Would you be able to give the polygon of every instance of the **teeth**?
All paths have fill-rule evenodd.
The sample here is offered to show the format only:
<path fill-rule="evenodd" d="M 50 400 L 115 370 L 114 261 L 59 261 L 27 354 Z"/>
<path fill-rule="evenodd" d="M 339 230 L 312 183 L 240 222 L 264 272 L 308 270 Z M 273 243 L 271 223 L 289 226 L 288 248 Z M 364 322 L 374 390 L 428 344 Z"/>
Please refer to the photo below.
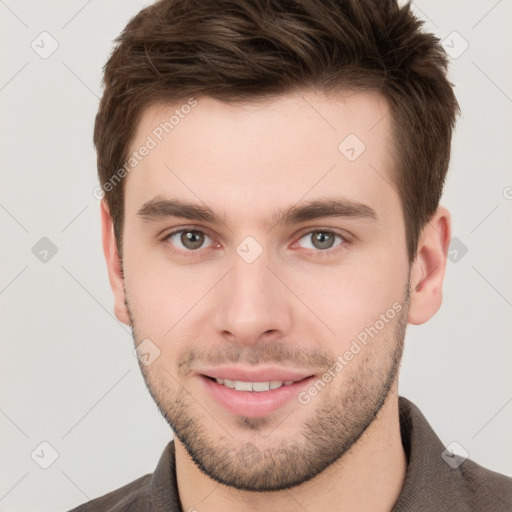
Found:
<path fill-rule="evenodd" d="M 290 380 L 284 381 L 275 381 L 255 382 L 235 381 L 227 379 L 216 378 L 216 382 L 229 388 L 234 389 L 238 391 L 247 391 L 262 392 L 280 388 L 280 387 L 290 385 L 295 381 Z"/>
<path fill-rule="evenodd" d="M 252 384 L 251 382 L 235 381 L 235 389 L 238 391 L 252 391 Z"/>
<path fill-rule="evenodd" d="M 235 382 L 231 380 L 225 378 L 223 384 L 228 387 L 234 389 L 235 387 Z"/>
<path fill-rule="evenodd" d="M 268 382 L 253 382 L 252 385 L 252 390 L 257 392 L 268 391 L 270 388 L 270 383 Z"/>

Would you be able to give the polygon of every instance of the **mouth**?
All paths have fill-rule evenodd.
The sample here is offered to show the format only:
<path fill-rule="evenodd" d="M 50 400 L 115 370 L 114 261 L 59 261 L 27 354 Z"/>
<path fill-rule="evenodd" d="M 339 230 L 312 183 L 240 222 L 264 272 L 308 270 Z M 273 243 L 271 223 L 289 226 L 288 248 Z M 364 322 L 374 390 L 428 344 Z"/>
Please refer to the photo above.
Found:
<path fill-rule="evenodd" d="M 295 397 L 295 407 L 301 406 L 297 398 L 299 393 L 313 382 L 315 375 L 276 369 L 271 369 L 251 371 L 239 371 L 235 369 L 213 369 L 197 375 L 209 396 L 226 411 L 235 415 L 249 417 L 259 417 L 266 416 L 290 404 Z"/>

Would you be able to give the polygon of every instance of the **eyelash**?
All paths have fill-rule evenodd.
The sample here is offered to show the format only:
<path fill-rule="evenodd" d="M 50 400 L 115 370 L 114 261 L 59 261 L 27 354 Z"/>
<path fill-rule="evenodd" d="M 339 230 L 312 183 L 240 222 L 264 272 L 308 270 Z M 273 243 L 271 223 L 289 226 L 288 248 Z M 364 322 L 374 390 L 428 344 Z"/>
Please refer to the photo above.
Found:
<path fill-rule="evenodd" d="M 350 241 L 348 236 L 330 228 L 317 228 L 301 233 L 296 242 L 292 243 L 294 247 L 298 242 L 307 235 L 310 235 L 316 232 L 320 232 L 325 234 L 329 234 L 341 239 L 341 243 L 335 246 L 325 250 L 315 249 L 305 249 L 309 254 L 311 250 L 314 257 L 327 257 L 349 245 Z M 177 249 L 168 242 L 171 237 L 177 234 L 187 232 L 194 232 L 204 234 L 212 240 L 214 240 L 214 237 L 204 230 L 191 227 L 183 227 L 166 234 L 166 235 L 161 238 L 161 241 L 167 244 L 171 251 L 180 255 L 187 255 L 187 257 L 196 257 L 201 256 L 201 250 L 202 248 L 194 250 L 185 250 Z"/>

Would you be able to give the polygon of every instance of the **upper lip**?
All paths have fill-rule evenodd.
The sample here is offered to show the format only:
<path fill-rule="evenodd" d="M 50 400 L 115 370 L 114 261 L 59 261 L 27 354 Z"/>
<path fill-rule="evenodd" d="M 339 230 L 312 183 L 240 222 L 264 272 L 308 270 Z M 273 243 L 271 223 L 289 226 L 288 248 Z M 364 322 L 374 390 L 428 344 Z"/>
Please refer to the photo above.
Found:
<path fill-rule="evenodd" d="M 253 382 L 282 381 L 299 381 L 312 376 L 312 373 L 302 370 L 295 370 L 287 368 L 271 366 L 248 367 L 234 366 L 217 366 L 209 368 L 205 368 L 197 373 L 203 375 L 216 379 L 218 378 L 236 381 Z"/>

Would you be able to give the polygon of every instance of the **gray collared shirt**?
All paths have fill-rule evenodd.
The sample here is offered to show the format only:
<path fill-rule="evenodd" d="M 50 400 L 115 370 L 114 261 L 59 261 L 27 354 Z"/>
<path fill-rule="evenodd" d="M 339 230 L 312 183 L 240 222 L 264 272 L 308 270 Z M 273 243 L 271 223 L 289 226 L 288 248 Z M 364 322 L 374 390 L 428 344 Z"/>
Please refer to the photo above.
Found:
<path fill-rule="evenodd" d="M 464 460 L 447 452 L 443 444 L 418 408 L 404 397 L 399 397 L 399 407 L 402 443 L 408 460 L 407 472 L 400 495 L 391 512 L 438 512 L 442 511 L 457 512 L 512 512 L 512 478 L 486 469 L 468 459 Z M 91 500 L 69 512 L 181 512 L 177 486 L 174 450 L 174 444 L 172 440 L 166 447 L 159 461 L 155 471 L 101 497 Z"/>

